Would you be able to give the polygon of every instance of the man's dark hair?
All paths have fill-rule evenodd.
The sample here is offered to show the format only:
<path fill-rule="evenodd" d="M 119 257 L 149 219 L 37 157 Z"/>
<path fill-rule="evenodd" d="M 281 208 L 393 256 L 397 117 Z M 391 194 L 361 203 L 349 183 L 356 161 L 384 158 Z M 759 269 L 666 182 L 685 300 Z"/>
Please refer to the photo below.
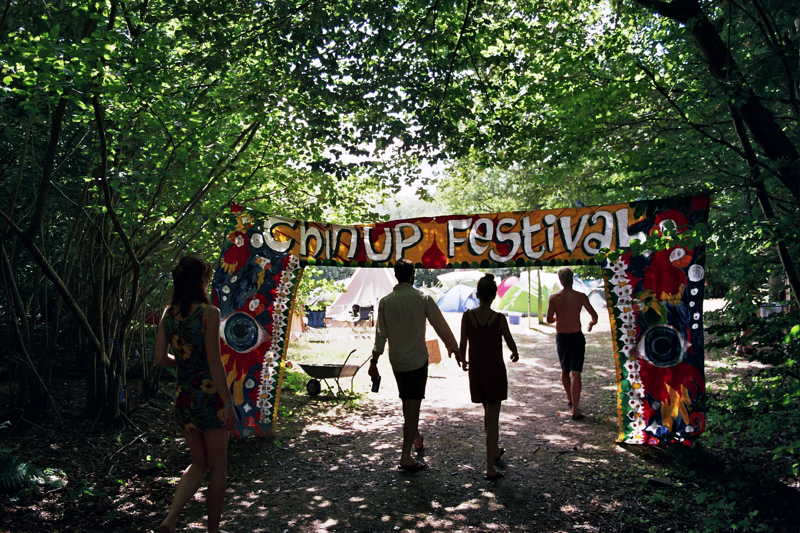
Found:
<path fill-rule="evenodd" d="M 412 279 L 415 270 L 414 265 L 410 260 L 406 259 L 400 259 L 395 263 L 394 268 L 395 277 L 399 283 L 403 283 L 408 282 Z"/>

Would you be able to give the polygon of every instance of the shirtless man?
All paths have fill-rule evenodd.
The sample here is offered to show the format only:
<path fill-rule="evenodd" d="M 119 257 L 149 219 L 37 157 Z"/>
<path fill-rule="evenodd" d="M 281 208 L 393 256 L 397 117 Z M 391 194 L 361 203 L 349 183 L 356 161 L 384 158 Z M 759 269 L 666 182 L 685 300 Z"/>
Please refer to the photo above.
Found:
<path fill-rule="evenodd" d="M 573 271 L 567 267 L 558 270 L 558 277 L 563 289 L 552 294 L 548 300 L 547 323 L 556 323 L 556 344 L 561 370 L 561 381 L 567 395 L 568 406 L 572 408 L 572 420 L 580 420 L 586 417 L 578 411 L 581 391 L 581 374 L 584 361 L 585 349 L 585 338 L 581 329 L 580 314 L 584 306 L 592 318 L 588 325 L 588 332 L 597 322 L 598 316 L 588 299 L 587 295 L 572 288 L 574 275 Z"/>

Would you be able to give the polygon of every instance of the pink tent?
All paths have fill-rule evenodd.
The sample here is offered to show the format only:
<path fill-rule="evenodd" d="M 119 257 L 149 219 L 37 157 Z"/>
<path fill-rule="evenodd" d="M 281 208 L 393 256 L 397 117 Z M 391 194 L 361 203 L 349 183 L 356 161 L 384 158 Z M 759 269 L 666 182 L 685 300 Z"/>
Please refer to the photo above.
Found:
<path fill-rule="evenodd" d="M 497 295 L 498 298 L 502 298 L 509 288 L 510 288 L 519 281 L 519 278 L 515 276 L 510 276 L 502 281 L 498 286 L 498 290 Z"/>

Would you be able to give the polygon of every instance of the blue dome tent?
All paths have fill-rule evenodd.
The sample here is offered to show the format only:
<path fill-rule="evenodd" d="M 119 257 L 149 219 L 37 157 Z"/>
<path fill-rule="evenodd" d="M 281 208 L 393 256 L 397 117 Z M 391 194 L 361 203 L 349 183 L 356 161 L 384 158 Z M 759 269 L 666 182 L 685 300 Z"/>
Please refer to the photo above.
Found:
<path fill-rule="evenodd" d="M 462 312 L 478 307 L 478 302 L 474 287 L 461 284 L 457 284 L 450 288 L 438 301 L 437 305 L 442 312 Z"/>

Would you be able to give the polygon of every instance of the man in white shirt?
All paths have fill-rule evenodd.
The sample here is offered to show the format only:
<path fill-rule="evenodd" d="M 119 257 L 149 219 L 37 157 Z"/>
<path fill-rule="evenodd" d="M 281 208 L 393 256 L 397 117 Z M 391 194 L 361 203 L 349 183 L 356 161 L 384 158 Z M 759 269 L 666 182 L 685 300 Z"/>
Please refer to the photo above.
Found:
<path fill-rule="evenodd" d="M 425 342 L 426 320 L 430 323 L 447 348 L 448 354 L 455 353 L 457 362 L 461 364 L 461 357 L 456 340 L 434 300 L 413 288 L 414 264 L 408 260 L 402 259 L 395 264 L 394 270 L 398 283 L 390 294 L 381 299 L 379 303 L 375 342 L 368 374 L 372 377 L 381 377 L 376 365 L 388 339 L 389 349 L 389 359 L 398 385 L 399 395 L 403 404 L 403 442 L 399 470 L 406 472 L 420 471 L 428 467 L 425 463 L 415 461 L 411 455 L 412 443 L 419 454 L 424 451 L 423 437 L 418 430 L 421 402 L 424 397 L 427 378 L 428 354 Z"/>

